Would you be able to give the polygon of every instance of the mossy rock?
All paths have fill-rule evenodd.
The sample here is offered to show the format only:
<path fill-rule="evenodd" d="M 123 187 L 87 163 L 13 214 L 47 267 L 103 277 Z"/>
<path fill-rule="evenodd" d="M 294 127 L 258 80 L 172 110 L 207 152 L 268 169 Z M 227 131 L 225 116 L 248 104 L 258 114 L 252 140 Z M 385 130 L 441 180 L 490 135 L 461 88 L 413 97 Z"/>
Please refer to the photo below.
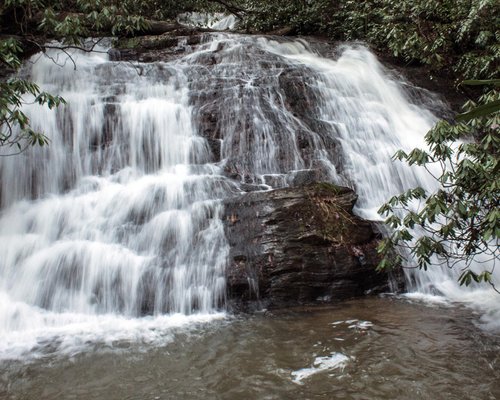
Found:
<path fill-rule="evenodd" d="M 126 38 L 117 40 L 114 45 L 115 48 L 123 49 L 144 50 L 156 50 L 168 48 L 173 47 L 178 45 L 178 39 L 168 34 L 163 34 L 164 35 Z"/>
<path fill-rule="evenodd" d="M 113 44 L 114 47 L 120 49 L 135 49 L 140 47 L 141 40 L 137 37 L 134 37 L 130 38 L 124 38 L 116 39 Z"/>
<path fill-rule="evenodd" d="M 306 189 L 313 192 L 317 194 L 330 194 L 336 196 L 342 195 L 352 191 L 352 189 L 346 187 L 340 186 L 327 182 L 318 182 L 308 186 Z"/>

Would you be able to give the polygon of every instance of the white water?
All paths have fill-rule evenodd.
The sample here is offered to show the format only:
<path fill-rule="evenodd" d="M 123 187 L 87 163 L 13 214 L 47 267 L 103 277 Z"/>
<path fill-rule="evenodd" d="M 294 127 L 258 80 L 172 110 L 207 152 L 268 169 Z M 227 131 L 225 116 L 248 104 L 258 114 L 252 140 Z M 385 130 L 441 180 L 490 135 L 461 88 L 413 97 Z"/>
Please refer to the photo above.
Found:
<path fill-rule="evenodd" d="M 211 14 L 195 12 L 190 12 L 188 13 L 184 13 L 179 15 L 177 19 L 179 23 L 188 26 L 206 28 L 208 28 L 219 31 L 232 30 L 236 28 L 240 20 L 234 15 L 227 15 L 223 13 L 215 13 Z"/>
<path fill-rule="evenodd" d="M 334 178 L 340 183 L 355 188 L 359 198 L 356 205 L 358 214 L 366 219 L 379 220 L 378 209 L 388 198 L 401 192 L 403 187 L 414 187 L 425 182 L 425 187 L 433 187 L 433 182 L 425 170 L 391 162 L 391 158 L 398 149 L 410 150 L 416 147 L 425 147 L 424 135 L 437 120 L 429 111 L 410 103 L 399 83 L 389 78 L 381 65 L 373 54 L 363 47 L 343 47 L 341 57 L 335 61 L 321 57 L 308 49 L 307 44 L 298 42 L 283 44 L 273 41 L 263 43 L 269 50 L 296 62 L 306 65 L 317 73 L 313 88 L 319 95 L 318 107 L 320 119 L 329 126 L 330 131 L 340 142 L 343 162 L 342 171 L 337 173 Z"/>
<path fill-rule="evenodd" d="M 180 69 L 164 66 L 146 66 L 143 76 L 130 66 L 108 62 L 106 54 L 74 54 L 78 68 L 75 72 L 68 62 L 63 69 L 44 57 L 32 67 L 31 76 L 45 88 L 63 95 L 69 105 L 55 112 L 33 106 L 25 108 L 34 128 L 42 130 L 51 136 L 50 147 L 43 149 L 34 149 L 19 156 L 2 160 L 2 203 L 4 207 L 0 223 L 0 283 L 1 303 L 0 314 L 1 356 L 15 356 L 12 349 L 19 349 L 18 356 L 44 342 L 52 334 L 74 344 L 111 337 L 119 330 L 122 336 L 149 336 L 152 330 L 146 327 L 178 325 L 176 314 L 191 315 L 194 322 L 211 314 L 216 318 L 225 298 L 224 267 L 228 250 L 221 220 L 220 194 L 230 192 L 232 184 L 224 182 L 217 167 L 206 163 L 209 157 L 207 144 L 197 136 L 193 127 L 185 77 Z M 174 315 L 172 322 L 165 322 L 165 313 Z M 134 320 L 144 315 L 152 315 L 145 320 Z"/>
<path fill-rule="evenodd" d="M 349 357 L 341 353 L 333 353 L 329 356 L 316 357 L 311 367 L 305 368 L 292 372 L 293 382 L 298 384 L 302 384 L 304 379 L 307 379 L 314 375 L 318 374 L 322 372 L 327 371 L 338 369 L 343 370 L 347 364 L 350 360 Z"/>
<path fill-rule="evenodd" d="M 334 61 L 320 57 L 309 50 L 307 44 L 298 42 L 283 44 L 272 41 L 263 41 L 263 46 L 280 55 L 314 69 L 318 74 L 315 84 L 321 96 L 318 106 L 321 118 L 329 124 L 342 143 L 341 149 L 344 162 L 344 170 L 340 177 L 333 175 L 333 180 L 340 184 L 346 184 L 355 189 L 359 196 L 355 211 L 365 219 L 380 220 L 377 209 L 392 196 L 412 187 L 423 187 L 429 193 L 438 189 L 437 182 L 424 170 L 414 166 L 410 167 L 390 160 L 399 148 L 408 151 L 414 148 L 426 148 L 424 136 L 438 119 L 428 110 L 410 103 L 399 83 L 388 78 L 383 68 L 372 53 L 365 49 L 348 47 L 344 48 L 341 57 Z M 487 329 L 500 330 L 500 295 L 487 285 L 473 285 L 469 288 L 458 285 L 460 264 L 453 269 L 443 266 L 433 266 L 427 271 L 408 271 L 409 279 L 413 282 L 410 288 L 421 296 L 423 301 L 435 302 L 435 293 L 439 294 L 441 299 L 465 304 L 479 311 L 481 324 Z M 474 268 L 477 273 L 485 269 L 491 270 L 491 265 L 478 263 Z M 500 285 L 500 272 L 497 267 L 493 272 L 493 282 Z"/>
<path fill-rule="evenodd" d="M 34 127 L 47 133 L 52 141 L 47 149 L 32 149 L 18 157 L 1 158 L 0 271 L 0 357 L 23 356 L 42 347 L 53 338 L 59 349 L 80 349 L 82 343 L 113 341 L 118 331 L 121 340 L 145 340 L 161 327 L 176 326 L 181 314 L 183 323 L 220 318 L 225 296 L 224 270 L 228 249 L 221 219 L 221 199 L 240 193 L 240 182 L 276 187 L 285 185 L 297 171 L 320 167 L 327 179 L 355 188 L 360 196 L 356 211 L 366 218 L 377 219 L 376 209 L 392 195 L 412 186 L 434 187 L 432 179 L 423 172 L 390 161 L 395 150 L 423 146 L 423 136 L 437 119 L 427 110 L 414 105 L 369 51 L 361 47 L 345 47 L 337 60 L 322 58 L 303 41 L 279 42 L 262 38 L 222 35 L 209 37 L 200 47 L 176 62 L 134 65 L 109 61 L 105 53 L 75 54 L 77 71 L 67 59 L 63 68 L 42 57 L 28 71 L 45 90 L 61 94 L 69 104 L 56 112 L 33 106 L 25 107 Z M 436 290 L 448 299 L 466 301 L 482 310 L 484 321 L 498 327 L 499 296 L 487 288 L 460 289 L 453 274 L 439 268 L 418 276 L 416 290 L 431 294 Z M 207 141 L 198 134 L 203 132 L 201 121 L 208 115 L 216 120 L 209 133 L 221 142 L 221 162 L 214 157 Z M 310 96 L 307 114 L 301 115 L 290 86 L 287 79 Z"/>

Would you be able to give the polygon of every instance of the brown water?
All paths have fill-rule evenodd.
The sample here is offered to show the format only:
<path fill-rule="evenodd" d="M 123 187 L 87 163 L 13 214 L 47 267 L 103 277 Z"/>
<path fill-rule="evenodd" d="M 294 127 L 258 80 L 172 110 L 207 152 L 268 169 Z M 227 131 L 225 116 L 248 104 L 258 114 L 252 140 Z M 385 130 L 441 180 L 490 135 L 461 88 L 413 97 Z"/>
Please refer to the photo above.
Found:
<path fill-rule="evenodd" d="M 123 343 L 110 346 L 96 345 L 95 349 L 72 357 L 52 355 L 30 362 L 2 362 L 0 378 L 0 399 L 231 399 L 500 399 L 500 335 L 487 333 L 474 326 L 472 313 L 461 308 L 424 305 L 394 298 L 370 298 L 342 303 L 335 307 L 298 309 L 236 317 L 200 326 L 188 331 L 177 331 L 173 342 L 162 347 Z M 323 357 L 324 365 L 313 363 Z"/>

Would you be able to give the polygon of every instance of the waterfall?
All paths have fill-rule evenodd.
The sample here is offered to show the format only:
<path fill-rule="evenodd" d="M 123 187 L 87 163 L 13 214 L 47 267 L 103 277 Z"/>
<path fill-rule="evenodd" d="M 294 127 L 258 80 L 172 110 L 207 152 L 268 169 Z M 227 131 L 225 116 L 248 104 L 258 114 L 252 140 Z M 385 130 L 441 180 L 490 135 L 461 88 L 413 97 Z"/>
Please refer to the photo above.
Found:
<path fill-rule="evenodd" d="M 334 61 L 319 56 L 309 49 L 306 43 L 281 44 L 274 41 L 266 41 L 265 46 L 272 52 L 309 67 L 315 71 L 315 91 L 319 94 L 318 109 L 319 118 L 330 125 L 330 130 L 341 143 L 340 150 L 343 167 L 341 178 L 333 177 L 334 182 L 347 185 L 355 189 L 359 196 L 355 209 L 358 215 L 374 221 L 380 220 L 377 209 L 392 196 L 414 187 L 423 187 L 430 193 L 440 188 L 431 174 L 421 168 L 391 161 L 391 157 L 400 149 L 408 152 L 414 148 L 427 148 L 424 137 L 437 120 L 430 110 L 443 107 L 436 98 L 428 95 L 424 105 L 413 102 L 411 97 L 402 90 L 401 82 L 390 79 L 374 55 L 364 48 L 344 47 L 341 56 Z M 441 302 L 445 299 L 470 306 L 481 314 L 480 321 L 486 329 L 498 330 L 500 326 L 500 298 L 497 292 L 487 285 L 472 285 L 468 288 L 458 285 L 458 278 L 464 265 L 458 263 L 451 269 L 444 265 L 431 266 L 426 272 L 411 268 L 407 270 L 409 297 Z M 479 255 L 471 267 L 477 272 L 485 270 Z M 496 268 L 493 272 L 493 282 L 500 283 L 500 271 Z M 439 167 L 430 165 L 433 176 L 439 176 Z M 486 264 L 489 270 L 492 265 Z"/>
<path fill-rule="evenodd" d="M 220 199 L 236 188 L 221 175 L 220 168 L 210 162 L 210 151 L 205 140 L 198 136 L 193 124 L 186 77 L 179 66 L 162 64 L 135 66 L 110 62 L 106 53 L 85 54 L 76 52 L 73 56 L 78 67 L 75 71 L 68 61 L 63 67 L 43 57 L 30 67 L 29 75 L 45 89 L 62 94 L 69 105 L 54 112 L 29 105 L 25 110 L 34 128 L 47 133 L 52 140 L 47 148 L 35 148 L 19 156 L 1 160 L 3 210 L 0 223 L 2 260 L 0 264 L 2 308 L 0 312 L 0 330 L 5 342 L 15 345 L 20 332 L 28 337 L 30 346 L 41 337 L 75 330 L 81 334 L 98 326 L 122 326 L 125 321 L 147 315 L 158 318 L 165 314 L 195 315 L 193 321 L 201 315 L 214 314 L 223 307 L 225 292 L 224 268 L 228 249 L 220 216 L 222 211 Z"/>
<path fill-rule="evenodd" d="M 438 104 L 429 96 L 427 107 L 412 100 L 396 77 L 383 68 L 370 51 L 361 46 L 344 46 L 328 59 L 304 40 L 280 40 L 228 34 L 206 35 L 201 45 L 185 48 L 185 53 L 174 61 L 145 64 L 111 61 L 105 49 L 89 54 L 75 51 L 72 55 L 77 67 L 59 54 L 49 54 L 53 59 L 38 56 L 23 71 L 48 92 L 61 94 L 69 104 L 54 111 L 27 104 L 24 109 L 34 128 L 50 136 L 49 147 L 31 149 L 16 157 L 0 157 L 1 196 L 0 233 L 0 338 L 0 357 L 16 357 L 56 339 L 69 351 L 88 341 L 138 340 L 165 337 L 164 328 L 223 316 L 225 291 L 224 270 L 229 249 L 223 230 L 222 200 L 249 190 L 267 190 L 289 185 L 301 171 L 315 170 L 323 179 L 354 188 L 359 195 L 356 212 L 365 218 L 378 219 L 376 209 L 391 196 L 416 185 L 433 188 L 435 184 L 427 172 L 390 161 L 395 150 L 424 146 L 423 136 L 437 120 L 429 109 Z M 415 291 L 428 292 L 435 290 L 454 300 L 464 296 L 488 298 L 490 313 L 498 312 L 498 300 L 485 288 L 466 290 L 457 287 L 453 273 L 437 269 L 430 275 L 417 275 Z"/>

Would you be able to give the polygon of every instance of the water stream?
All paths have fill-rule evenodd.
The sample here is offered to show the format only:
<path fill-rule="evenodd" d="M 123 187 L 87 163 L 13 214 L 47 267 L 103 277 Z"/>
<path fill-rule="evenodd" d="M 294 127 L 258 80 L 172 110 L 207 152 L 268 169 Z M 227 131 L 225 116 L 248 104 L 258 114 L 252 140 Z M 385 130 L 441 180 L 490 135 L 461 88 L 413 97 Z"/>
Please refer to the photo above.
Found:
<path fill-rule="evenodd" d="M 216 346 L 208 343 L 219 334 L 232 336 L 234 331 L 249 330 L 272 348 L 279 342 L 291 343 L 292 338 L 258 336 L 258 330 L 280 329 L 281 317 L 267 328 L 261 317 L 244 322 L 212 322 L 226 318 L 224 270 L 229 249 L 221 220 L 223 199 L 251 189 L 266 190 L 286 186 L 297 172 L 311 168 L 320 172 L 325 180 L 355 188 L 360 197 L 355 211 L 365 218 L 377 219 L 376 209 L 391 196 L 416 185 L 433 188 L 434 182 L 424 171 L 391 162 L 394 151 L 424 145 L 423 136 L 437 119 L 431 109 L 442 106 L 434 96 L 425 94 L 425 102 L 410 98 L 400 78 L 384 68 L 370 51 L 361 46 L 342 46 L 325 57 L 324 50 L 303 40 L 277 40 L 228 34 L 206 35 L 200 45 L 184 48 L 185 54 L 174 61 L 145 64 L 111 61 L 104 47 L 93 53 L 73 53 L 77 68 L 61 54 L 50 54 L 53 59 L 37 55 L 24 71 L 45 90 L 62 95 L 69 104 L 53 112 L 33 105 L 24 107 L 34 128 L 49 134 L 50 146 L 32 149 L 16 157 L 0 157 L 0 361 L 19 368 L 20 384 L 10 384 L 6 392 L 24 398 L 54 398 L 59 394 L 32 389 L 30 397 L 25 391 L 29 374 L 22 360 L 67 357 L 85 369 L 90 360 L 80 354 L 108 348 L 134 347 L 133 355 L 118 358 L 137 357 L 138 368 L 155 358 L 161 380 L 165 366 L 154 348 L 161 348 L 176 359 L 179 346 L 193 346 L 197 355 L 207 351 L 211 359 L 223 354 L 237 339 L 220 339 Z M 328 338 L 325 350 L 318 352 L 316 361 L 300 356 L 284 367 L 267 357 L 260 361 L 267 372 L 275 367 L 278 380 L 285 376 L 290 382 L 284 393 L 325 371 L 342 370 L 341 380 L 363 379 L 378 368 L 361 359 L 366 344 L 350 352 L 334 346 L 334 338 Z M 499 329 L 500 300 L 489 288 L 459 289 L 454 274 L 443 268 L 432 272 L 414 277 L 414 292 L 423 296 L 438 294 L 441 301 L 468 301 L 488 329 Z M 345 347 L 358 346 L 372 326 L 338 322 L 344 334 L 358 332 Z M 342 312 L 343 321 L 372 321 L 370 315 Z M 58 364 L 52 370 L 35 363 L 36 372 L 55 377 L 63 367 Z M 102 368 L 109 370 L 115 362 L 107 355 L 98 355 Z M 456 341 L 466 340 L 461 358 L 466 359 L 475 345 L 460 336 Z M 384 338 L 393 334 L 386 325 L 370 334 Z M 401 304 L 393 307 L 399 323 L 405 319 Z M 183 367 L 193 375 L 198 361 L 192 360 Z M 438 330 L 433 328 L 428 340 L 442 342 Z M 485 372 L 498 361 L 488 352 Z M 400 356 L 396 369 L 401 372 L 406 361 Z M 142 359 L 143 344 L 153 352 Z M 296 322 L 307 337 L 306 322 Z M 430 394 L 429 387 L 410 389 Z M 205 335 L 199 325 L 210 322 Z M 389 390 L 383 398 L 393 398 L 394 391 Z M 471 336 L 475 329 L 466 316 Z M 350 369 L 351 363 L 359 363 L 356 372 Z M 494 393 L 488 383 L 483 393 Z M 318 331 L 312 340 L 321 341 Z"/>

